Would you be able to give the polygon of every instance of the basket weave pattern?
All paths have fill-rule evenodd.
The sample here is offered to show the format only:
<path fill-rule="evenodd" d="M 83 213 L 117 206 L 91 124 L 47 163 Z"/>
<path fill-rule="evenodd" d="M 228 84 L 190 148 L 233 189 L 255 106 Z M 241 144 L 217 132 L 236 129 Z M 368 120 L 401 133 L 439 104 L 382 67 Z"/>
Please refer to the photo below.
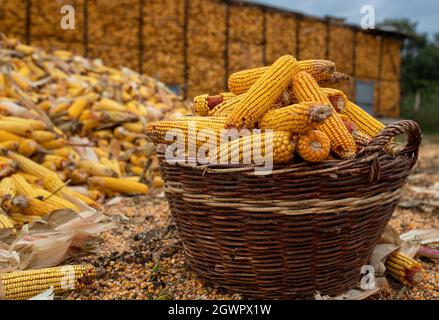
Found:
<path fill-rule="evenodd" d="M 166 195 L 189 262 L 194 271 L 212 284 L 253 298 L 276 299 L 311 298 L 317 292 L 326 295 L 337 295 L 355 286 L 360 278 L 360 269 L 367 261 L 401 197 L 401 188 L 417 159 L 421 136 L 419 126 L 414 121 L 402 121 L 386 127 L 354 160 L 332 160 L 315 164 L 305 163 L 276 167 L 271 174 L 265 176 L 255 175 L 252 166 L 213 166 L 170 164 L 165 161 L 163 153 L 158 152 L 162 174 L 166 184 Z M 384 152 L 384 147 L 394 136 L 406 133 L 409 140 L 404 149 L 392 156 Z"/>

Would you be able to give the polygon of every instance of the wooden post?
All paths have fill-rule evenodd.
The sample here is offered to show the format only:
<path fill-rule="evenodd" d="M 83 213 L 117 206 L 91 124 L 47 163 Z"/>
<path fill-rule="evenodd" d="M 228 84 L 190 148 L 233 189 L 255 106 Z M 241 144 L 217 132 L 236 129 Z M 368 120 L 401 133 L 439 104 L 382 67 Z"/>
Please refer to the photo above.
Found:
<path fill-rule="evenodd" d="M 229 1 L 226 1 L 226 18 L 225 16 L 226 22 L 225 40 L 224 51 L 224 70 L 225 68 L 224 85 L 225 91 L 227 91 L 228 87 L 229 67 L 229 47 L 230 27 L 230 7 L 231 5 Z"/>
<path fill-rule="evenodd" d="M 263 65 L 267 65 L 267 55 L 266 51 L 267 27 L 267 19 L 266 15 L 267 11 L 265 7 L 263 7 L 263 23 L 262 38 L 263 48 L 262 59 Z"/>
<path fill-rule="evenodd" d="M 31 41 L 31 9 L 32 5 L 31 0 L 26 0 L 25 15 L 26 22 L 25 27 L 25 41 L 27 45 L 29 45 Z"/>
<path fill-rule="evenodd" d="M 188 55 L 188 33 L 189 11 L 189 1 L 191 0 L 184 0 L 184 22 L 183 26 L 184 38 L 183 62 L 184 66 L 184 77 L 183 98 L 187 100 L 188 92 L 188 82 L 189 76 Z"/>
<path fill-rule="evenodd" d="M 299 60 L 300 58 L 300 31 L 301 25 L 302 15 L 298 14 L 296 16 L 296 59 Z"/>
<path fill-rule="evenodd" d="M 139 73 L 142 73 L 143 69 L 144 50 L 143 35 L 144 20 L 143 19 L 143 9 L 145 4 L 145 0 L 139 0 L 139 11 L 138 32 L 138 51 L 139 55 L 138 64 L 138 69 Z"/>
<path fill-rule="evenodd" d="M 83 12 L 83 19 L 84 23 L 83 30 L 83 43 L 84 49 L 83 53 L 86 58 L 88 55 L 88 0 L 86 0 L 84 1 Z"/>

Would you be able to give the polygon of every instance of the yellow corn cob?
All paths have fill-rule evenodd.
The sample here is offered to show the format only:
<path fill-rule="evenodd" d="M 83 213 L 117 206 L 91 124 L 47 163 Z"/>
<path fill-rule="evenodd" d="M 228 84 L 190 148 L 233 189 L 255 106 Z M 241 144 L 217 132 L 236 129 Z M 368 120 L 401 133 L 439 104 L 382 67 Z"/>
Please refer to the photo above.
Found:
<path fill-rule="evenodd" d="M 54 117 L 62 114 L 66 112 L 70 105 L 66 102 L 61 102 L 57 104 L 56 104 L 50 108 L 49 112 L 49 116 Z"/>
<path fill-rule="evenodd" d="M 124 179 L 132 181 L 140 182 L 140 178 L 142 178 L 136 175 L 134 176 L 130 176 L 124 177 Z"/>
<path fill-rule="evenodd" d="M 103 139 L 99 139 L 97 142 L 97 146 L 102 149 L 103 148 L 107 148 L 109 147 L 109 143 L 108 141 Z"/>
<path fill-rule="evenodd" d="M 52 152 L 53 156 L 54 155 L 61 157 L 65 159 L 72 160 L 79 160 L 80 157 L 79 156 L 77 152 L 71 147 L 61 147 L 63 148 L 55 149 Z"/>
<path fill-rule="evenodd" d="M 294 134 L 305 133 L 325 121 L 332 113 L 332 107 L 319 102 L 305 102 L 303 103 L 297 104 L 269 111 L 263 117 L 260 122 L 260 129 L 270 129 L 278 131 L 289 131 Z"/>
<path fill-rule="evenodd" d="M 122 193 L 117 191 L 102 187 L 97 187 L 97 188 L 103 195 L 104 199 L 107 198 L 119 197 L 123 194 Z M 128 180 L 126 181 L 130 181 L 132 180 Z"/>
<path fill-rule="evenodd" d="M 128 194 L 141 194 L 146 193 L 149 191 L 147 186 L 144 184 L 122 178 L 98 177 L 90 177 L 88 180 L 90 185 L 95 186 L 106 188 L 115 191 Z"/>
<path fill-rule="evenodd" d="M 19 43 L 15 46 L 15 50 L 25 54 L 28 55 L 29 55 L 35 52 L 36 50 L 36 48 L 32 46 L 27 45 Z"/>
<path fill-rule="evenodd" d="M 218 95 L 212 96 L 210 96 L 206 94 L 195 97 L 193 103 L 193 110 L 196 115 L 201 116 L 206 116 L 208 115 L 210 110 L 211 110 L 220 104 L 231 99 L 235 97 L 236 96 L 232 93 L 226 92 L 228 93 L 222 93 Z"/>
<path fill-rule="evenodd" d="M 76 198 L 80 200 L 86 204 L 93 207 L 98 208 L 99 208 L 99 205 L 92 199 L 84 195 L 79 192 L 72 190 L 66 187 L 65 187 L 61 190 L 60 194 L 67 198 L 70 197 Z"/>
<path fill-rule="evenodd" d="M 8 132 L 9 131 L 0 130 L 0 142 L 10 141 L 14 141 L 19 142 L 25 139 L 15 134 Z"/>
<path fill-rule="evenodd" d="M 343 159 L 350 158 L 355 156 L 356 146 L 353 138 L 347 130 L 339 116 L 333 108 L 332 115 L 322 124 L 317 127 L 317 129 L 323 131 L 329 138 L 331 142 L 331 149 L 339 156 Z M 300 102 L 311 101 L 322 102 L 326 104 L 330 104 L 330 102 L 326 95 L 325 95 L 311 75 L 305 72 L 299 72 L 293 80 L 293 88 L 295 95 Z"/>
<path fill-rule="evenodd" d="M 101 163 L 105 166 L 109 168 L 114 171 L 117 175 L 117 177 L 120 177 L 122 175 L 121 172 L 119 164 L 120 163 L 116 160 L 118 159 L 109 159 L 106 157 L 102 157 L 100 160 Z"/>
<path fill-rule="evenodd" d="M 147 164 L 148 160 L 146 156 L 134 155 L 133 154 L 130 158 L 130 162 L 135 165 L 142 167 L 143 167 Z"/>
<path fill-rule="evenodd" d="M 38 142 L 44 142 L 54 140 L 58 137 L 57 136 L 55 133 L 49 131 L 39 130 L 35 130 L 31 132 L 30 138 L 31 138 Z"/>
<path fill-rule="evenodd" d="M 42 109 L 43 111 L 48 112 L 51 106 L 51 102 L 47 100 L 43 101 L 38 104 L 38 108 Z"/>
<path fill-rule="evenodd" d="M 22 155 L 27 157 L 31 157 L 33 155 L 38 151 L 40 146 L 38 144 L 35 140 L 30 139 L 26 139 L 21 141 L 18 148 L 18 152 Z"/>
<path fill-rule="evenodd" d="M 164 187 L 164 183 L 163 179 L 159 176 L 155 176 L 152 180 L 152 185 L 154 189 L 160 189 Z"/>
<path fill-rule="evenodd" d="M 90 198 L 96 201 L 99 201 L 105 199 L 105 195 L 102 191 L 93 189 L 89 189 L 88 192 Z"/>
<path fill-rule="evenodd" d="M 65 167 L 68 162 L 66 159 L 60 156 L 48 154 L 44 156 L 44 162 L 50 162 L 54 164 L 57 169 L 61 169 Z"/>
<path fill-rule="evenodd" d="M 19 213 L 10 213 L 9 215 L 14 222 L 15 224 L 19 224 L 19 225 L 27 223 L 30 223 L 37 220 L 41 219 L 41 217 L 39 216 L 32 216 L 26 215 Z"/>
<path fill-rule="evenodd" d="M 348 100 L 345 109 L 343 113 L 351 120 L 355 123 L 360 130 L 365 133 L 371 137 L 373 137 L 378 134 L 382 130 L 386 127 L 379 121 L 370 115 L 360 107 L 352 102 Z"/>
<path fill-rule="evenodd" d="M 114 129 L 114 137 L 118 138 L 116 139 L 121 139 L 125 141 L 132 142 L 137 139 L 139 138 L 143 138 L 143 135 L 141 134 L 132 132 L 127 130 L 123 127 L 122 128 L 121 126 Z"/>
<path fill-rule="evenodd" d="M 74 101 L 71 106 L 67 109 L 67 113 L 70 119 L 77 119 L 84 109 L 87 107 L 88 101 L 87 97 L 86 97 L 82 96 L 84 97 L 79 97 L 76 99 Z"/>
<path fill-rule="evenodd" d="M 111 130 L 98 130 L 93 132 L 93 136 L 98 139 L 111 139 L 113 136 L 113 134 Z"/>
<path fill-rule="evenodd" d="M 192 108 L 195 115 L 200 116 L 206 116 L 210 110 L 208 102 L 209 95 L 208 94 L 205 94 L 197 96 L 193 99 L 193 104 Z"/>
<path fill-rule="evenodd" d="M 219 94 L 222 96 L 223 100 L 224 101 L 222 102 L 227 101 L 234 98 L 235 97 L 237 96 L 234 93 L 230 92 L 223 92 Z"/>
<path fill-rule="evenodd" d="M 58 168 L 56 164 L 52 162 L 48 161 L 44 161 L 40 164 L 43 166 L 48 169 L 52 171 L 57 171 Z"/>
<path fill-rule="evenodd" d="M 89 132 L 99 127 L 101 123 L 99 120 L 91 119 L 87 120 L 82 121 L 83 128 L 82 132 L 85 133 Z"/>
<path fill-rule="evenodd" d="M 5 142 L 0 142 L 0 149 L 4 149 L 13 151 L 17 151 L 19 148 L 20 144 L 18 142 L 14 141 L 3 141 Z"/>
<path fill-rule="evenodd" d="M 262 164 L 267 158 L 271 158 L 274 164 L 286 163 L 292 159 L 294 153 L 296 141 L 296 137 L 289 132 L 283 131 L 273 131 L 275 132 L 258 133 L 254 133 L 226 143 L 222 143 L 214 156 L 210 155 L 208 160 L 212 163 L 232 163 L 238 160 L 233 158 L 237 155 L 240 163 L 249 164 Z"/>
<path fill-rule="evenodd" d="M 55 210 L 60 209 L 55 206 L 48 203 L 32 197 L 33 196 L 18 195 L 13 198 L 7 199 L 4 198 L 2 202 L 2 206 L 5 211 L 12 213 L 21 213 L 26 215 L 35 216 L 44 216 L 50 213 Z"/>
<path fill-rule="evenodd" d="M 347 101 L 348 100 L 346 96 L 343 91 L 337 89 L 329 88 L 320 88 L 323 92 L 328 98 L 334 108 L 337 112 L 342 113 L 346 107 Z"/>
<path fill-rule="evenodd" d="M 7 195 L 14 197 L 16 194 L 16 188 L 13 181 L 10 177 L 6 177 L 0 180 L 0 197 Z"/>
<path fill-rule="evenodd" d="M 53 287 L 54 294 L 59 294 L 73 290 L 80 290 L 84 288 L 93 281 L 96 276 L 96 271 L 94 267 L 88 263 L 84 265 L 69 265 L 65 266 L 12 272 L 0 274 L 0 282 L 2 291 L 3 299 L 12 300 L 25 300 L 37 295 Z"/>
<path fill-rule="evenodd" d="M 30 127 L 31 129 L 36 130 L 42 130 L 46 129 L 46 124 L 43 122 L 39 120 L 23 118 L 11 116 L 2 116 L 1 118 L 0 116 L 0 120 L 10 122 L 12 122 L 17 123 L 15 122 L 23 123 Z"/>
<path fill-rule="evenodd" d="M 5 228 L 11 229 L 14 228 L 14 221 L 6 214 L 1 209 L 0 216 L 0 229 Z"/>
<path fill-rule="evenodd" d="M 334 85 L 343 83 L 352 79 L 351 77 L 345 74 L 340 72 L 334 71 L 330 76 L 326 78 L 319 81 L 318 82 L 321 87 L 330 87 Z"/>
<path fill-rule="evenodd" d="M 92 119 L 92 110 L 88 109 L 84 110 L 83 110 L 79 117 L 79 120 L 82 122 L 86 121 L 84 120 L 88 120 Z"/>
<path fill-rule="evenodd" d="M 122 112 L 110 111 L 93 111 L 91 115 L 91 119 L 94 120 L 101 122 L 113 122 L 118 123 L 135 121 L 138 120 L 138 116 L 126 111 Z"/>
<path fill-rule="evenodd" d="M 418 283 L 422 280 L 424 275 L 422 265 L 417 261 L 407 256 L 399 251 L 394 251 L 396 252 L 391 253 L 386 260 L 385 265 L 387 273 L 394 279 L 400 282 L 405 285 L 413 285 Z"/>
<path fill-rule="evenodd" d="M 44 189 L 38 187 L 34 187 L 35 191 L 36 198 L 58 209 L 62 209 L 67 208 L 71 209 L 77 212 L 79 211 L 78 207 L 67 200 L 63 198 Z"/>
<path fill-rule="evenodd" d="M 330 141 L 328 137 L 324 132 L 317 130 L 311 130 L 304 134 L 299 136 L 297 146 L 297 151 L 300 156 L 306 161 L 313 162 L 319 162 L 325 160 L 328 156 L 330 152 Z"/>
<path fill-rule="evenodd" d="M 29 62 L 28 63 L 29 69 L 31 70 L 34 75 L 35 79 L 39 79 L 46 75 L 45 71 L 44 71 L 40 68 L 34 63 L 31 61 Z"/>
<path fill-rule="evenodd" d="M 231 99 L 225 101 L 221 103 L 209 111 L 208 114 L 209 116 L 218 117 L 227 117 L 231 111 L 235 109 L 241 102 L 245 96 L 245 95 L 241 94 L 241 95 L 236 96 Z"/>
<path fill-rule="evenodd" d="M 43 181 L 44 180 L 33 175 L 28 174 L 23 172 L 18 172 L 17 174 L 22 177 L 26 179 L 30 184 L 38 185 L 42 185 Z"/>
<path fill-rule="evenodd" d="M 358 152 L 370 143 L 372 139 L 371 137 L 360 130 L 358 128 L 354 122 L 349 119 L 346 115 L 342 114 L 339 115 L 348 131 L 350 132 L 353 137 L 357 147 L 357 152 Z"/>
<path fill-rule="evenodd" d="M 10 75 L 11 75 L 11 78 L 16 85 L 21 89 L 25 91 L 29 91 L 32 87 L 30 82 L 27 78 L 23 76 L 19 73 L 14 71 L 12 71 Z"/>
<path fill-rule="evenodd" d="M 68 141 L 66 139 L 62 138 L 60 138 L 51 141 L 43 142 L 40 144 L 43 148 L 51 150 L 52 149 L 57 149 L 65 146 L 68 145 Z"/>
<path fill-rule="evenodd" d="M 111 111 L 122 112 L 126 112 L 126 107 L 111 99 L 105 98 L 104 98 L 94 104 L 93 109 L 96 110 Z"/>
<path fill-rule="evenodd" d="M 197 146 L 199 143 L 196 137 L 203 130 L 211 130 L 218 133 L 222 131 L 224 128 L 227 118 L 223 117 L 185 117 L 170 121 L 160 121 L 149 123 L 146 129 L 146 135 L 152 142 L 157 143 L 171 144 L 173 141 L 166 140 L 167 133 L 171 137 L 175 135 L 179 138 L 184 138 L 186 143 L 188 142 L 189 129 L 193 129 L 195 137 L 190 137 L 197 141 Z"/>
<path fill-rule="evenodd" d="M 21 170 L 26 173 L 30 174 L 39 178 L 44 179 L 48 177 L 56 176 L 56 173 L 47 169 L 46 168 L 30 159 L 19 154 L 14 152 L 9 152 L 8 154 L 8 158 L 12 159 L 18 162 Z"/>
<path fill-rule="evenodd" d="M 17 192 L 19 194 L 31 197 L 33 197 L 37 196 L 34 189 L 30 183 L 21 175 L 19 174 L 14 174 L 9 177 L 11 178 Z"/>
<path fill-rule="evenodd" d="M 123 150 L 133 150 L 135 147 L 133 143 L 131 142 L 125 141 L 121 141 L 119 140 L 120 145 Z"/>
<path fill-rule="evenodd" d="M 70 179 L 72 184 L 77 185 L 86 183 L 88 176 L 89 176 L 87 172 L 84 171 L 79 169 L 75 169 L 70 173 L 69 178 Z"/>
<path fill-rule="evenodd" d="M 364 148 L 366 146 L 370 143 L 372 139 L 366 134 L 358 130 L 352 133 L 352 135 L 357 146 L 357 152 Z"/>
<path fill-rule="evenodd" d="M 9 176 L 15 172 L 16 172 L 18 168 L 18 166 L 14 165 L 16 164 L 12 165 L 6 163 L 2 163 L 1 165 L 0 163 L 0 179 L 4 178 L 5 177 Z"/>
<path fill-rule="evenodd" d="M 358 130 L 358 128 L 354 122 L 350 120 L 347 116 L 343 114 L 339 114 L 339 116 L 343 123 L 347 129 L 351 134 L 356 131 Z"/>
<path fill-rule="evenodd" d="M 104 158 L 108 158 L 109 156 L 109 150 L 105 150 L 101 148 L 94 148 L 94 150 L 99 159 Z"/>
<path fill-rule="evenodd" d="M 247 92 L 250 87 L 270 68 L 268 67 L 260 67 L 258 68 L 250 69 L 241 71 L 234 73 L 229 77 L 228 82 L 228 86 L 231 92 L 237 95 Z M 329 77 L 325 75 L 330 75 L 335 69 L 335 65 L 332 61 L 324 60 L 305 60 L 301 61 L 297 61 L 301 72 L 304 71 L 308 72 L 317 79 L 327 78 Z"/>
<path fill-rule="evenodd" d="M 207 115 L 211 116 L 219 117 L 223 116 L 227 117 L 230 112 L 237 106 L 244 96 L 244 94 L 241 94 L 225 101 L 221 103 L 209 111 Z M 322 88 L 328 96 L 329 100 L 337 111 L 344 109 L 345 104 L 343 102 L 342 98 L 345 97 L 342 91 L 336 89 L 328 88 Z M 298 103 L 293 91 L 289 89 L 283 92 L 278 100 L 270 109 L 276 109 Z"/>
<path fill-rule="evenodd" d="M 126 130 L 136 133 L 143 134 L 144 132 L 145 127 L 143 123 L 139 122 L 136 122 L 132 123 L 124 123 L 123 126 Z"/>
<path fill-rule="evenodd" d="M 0 164 L 4 164 L 14 167 L 16 169 L 18 169 L 19 165 L 18 162 L 15 161 L 4 156 L 0 156 Z"/>
<path fill-rule="evenodd" d="M 129 169 L 130 172 L 137 176 L 141 176 L 143 174 L 144 168 L 144 167 L 137 166 L 133 165 L 135 166 L 130 166 Z"/>
<path fill-rule="evenodd" d="M 88 160 L 82 160 L 77 163 L 78 168 L 86 172 L 90 175 L 95 176 L 101 176 L 116 177 L 117 173 L 113 170 L 100 163 L 94 161 Z"/>
<path fill-rule="evenodd" d="M 288 86 L 292 78 L 299 70 L 297 62 L 294 57 L 286 55 L 276 60 L 273 64 L 249 89 L 245 94 L 245 96 L 236 108 L 235 107 L 227 117 L 226 127 L 240 129 L 245 128 L 252 129 L 261 118 L 277 100 L 282 93 Z"/>
<path fill-rule="evenodd" d="M 0 120 L 0 130 L 2 130 L 19 135 L 20 136 L 26 137 L 30 135 L 33 129 L 31 124 L 26 122 L 16 121 L 14 121 Z"/>

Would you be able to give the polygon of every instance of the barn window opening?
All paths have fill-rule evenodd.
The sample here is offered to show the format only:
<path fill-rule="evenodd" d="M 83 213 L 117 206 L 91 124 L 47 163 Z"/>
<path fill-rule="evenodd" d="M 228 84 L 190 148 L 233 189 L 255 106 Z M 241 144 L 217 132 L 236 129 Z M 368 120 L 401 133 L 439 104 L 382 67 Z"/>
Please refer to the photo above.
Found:
<path fill-rule="evenodd" d="M 358 80 L 356 82 L 356 103 L 360 106 L 367 112 L 372 115 L 374 112 L 374 81 Z"/>

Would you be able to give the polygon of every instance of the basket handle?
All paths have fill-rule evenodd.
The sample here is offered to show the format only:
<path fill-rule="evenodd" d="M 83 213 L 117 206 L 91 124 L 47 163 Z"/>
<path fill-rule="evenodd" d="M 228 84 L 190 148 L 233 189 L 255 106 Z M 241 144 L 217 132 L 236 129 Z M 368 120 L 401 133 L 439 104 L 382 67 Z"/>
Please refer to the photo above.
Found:
<path fill-rule="evenodd" d="M 412 167 L 415 164 L 418 156 L 419 147 L 421 143 L 422 139 L 422 134 L 421 130 L 419 126 L 415 121 L 409 120 L 404 120 L 393 123 L 387 126 L 378 134 L 373 138 L 371 142 L 358 153 L 358 156 L 375 153 L 382 151 L 385 146 L 396 136 L 402 134 L 406 134 L 408 138 L 407 144 L 405 146 L 402 150 L 396 152 L 394 156 L 398 155 L 405 154 L 414 160 L 412 163 Z"/>

